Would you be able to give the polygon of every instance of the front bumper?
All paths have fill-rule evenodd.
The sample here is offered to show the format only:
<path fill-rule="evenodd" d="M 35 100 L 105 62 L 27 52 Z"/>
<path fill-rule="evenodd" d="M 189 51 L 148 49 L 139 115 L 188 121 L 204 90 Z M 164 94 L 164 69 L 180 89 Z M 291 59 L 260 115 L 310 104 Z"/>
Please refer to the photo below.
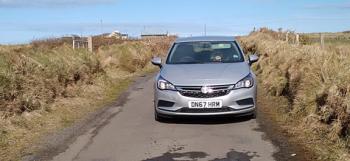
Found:
<path fill-rule="evenodd" d="M 247 115 L 251 114 L 255 111 L 256 105 L 256 97 L 257 89 L 255 84 L 252 88 L 244 88 L 230 91 L 230 93 L 224 96 L 209 98 L 198 98 L 188 97 L 181 95 L 179 91 L 160 90 L 155 87 L 155 100 L 154 98 L 155 109 L 158 114 L 165 116 L 209 116 L 232 115 Z M 205 100 L 221 100 L 223 107 L 219 109 L 192 109 L 188 108 L 188 101 L 203 101 Z M 170 103 L 170 105 L 164 106 L 158 102 L 162 101 Z M 247 102 L 243 103 L 242 104 L 242 100 L 248 100 L 252 100 Z"/>

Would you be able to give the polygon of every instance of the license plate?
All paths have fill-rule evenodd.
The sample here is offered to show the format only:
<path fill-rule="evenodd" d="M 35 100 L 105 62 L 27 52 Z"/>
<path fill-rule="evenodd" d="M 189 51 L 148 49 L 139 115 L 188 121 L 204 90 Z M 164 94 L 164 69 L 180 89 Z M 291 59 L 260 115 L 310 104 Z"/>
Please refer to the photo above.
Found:
<path fill-rule="evenodd" d="M 189 108 L 221 108 L 222 106 L 222 101 L 220 100 L 214 100 L 212 101 L 189 101 Z"/>

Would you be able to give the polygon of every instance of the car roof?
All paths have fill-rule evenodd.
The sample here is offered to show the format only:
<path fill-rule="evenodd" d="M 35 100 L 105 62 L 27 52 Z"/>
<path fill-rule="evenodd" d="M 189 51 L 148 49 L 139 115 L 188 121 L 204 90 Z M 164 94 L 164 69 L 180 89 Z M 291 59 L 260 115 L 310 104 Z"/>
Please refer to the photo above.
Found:
<path fill-rule="evenodd" d="M 177 43 L 186 42 L 190 42 L 207 41 L 235 41 L 235 38 L 232 36 L 197 36 L 196 37 L 192 37 L 178 38 L 175 42 Z"/>

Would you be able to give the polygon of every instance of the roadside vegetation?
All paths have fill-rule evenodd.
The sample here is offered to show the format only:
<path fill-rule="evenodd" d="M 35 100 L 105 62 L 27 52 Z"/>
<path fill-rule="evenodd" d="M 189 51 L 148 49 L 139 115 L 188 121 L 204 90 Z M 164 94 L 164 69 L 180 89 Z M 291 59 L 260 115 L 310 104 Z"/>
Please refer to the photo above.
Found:
<path fill-rule="evenodd" d="M 291 44 L 280 39 L 281 32 L 277 32 L 264 28 L 256 32 L 252 32 L 249 36 L 239 38 L 246 53 L 252 53 L 257 52 L 260 57 L 259 62 L 253 66 L 260 80 L 260 86 L 262 86 L 262 90 L 266 91 L 271 99 L 282 103 L 278 106 L 271 106 L 269 110 L 273 113 L 273 119 L 278 120 L 289 134 L 293 135 L 302 142 L 310 149 L 318 154 L 320 160 L 349 160 L 350 140 L 350 44 L 346 41 L 338 42 L 328 45 L 323 48 L 317 43 L 305 43 L 308 45 L 301 45 Z"/>
<path fill-rule="evenodd" d="M 40 137 L 68 126 L 109 102 L 113 101 L 129 84 L 134 76 L 135 76 L 155 69 L 149 63 L 151 58 L 165 53 L 173 39 L 169 39 L 140 41 L 122 41 L 107 43 L 106 45 L 101 41 L 94 41 L 101 46 L 96 47 L 94 53 L 90 53 L 84 49 L 74 50 L 71 48 L 70 44 L 58 39 L 44 40 L 36 41 L 28 45 L 4 46 L 0 46 L 0 160 L 17 160 L 24 155 L 32 152 L 36 149 L 30 149 L 33 143 L 39 141 Z"/>
<path fill-rule="evenodd" d="M 83 49 L 73 50 L 68 41 L 59 39 L 41 40 L 35 41 L 28 45 L 6 46 L 0 46 L 0 160 L 18 160 L 24 155 L 36 150 L 29 148 L 43 136 L 68 126 L 109 102 L 115 99 L 122 91 L 126 89 L 134 76 L 156 69 L 150 65 L 150 59 L 154 56 L 163 56 L 174 38 L 139 41 L 124 41 L 104 40 L 98 38 L 94 47 L 94 54 Z M 320 156 L 319 160 L 346 160 L 350 158 L 350 54 L 349 33 L 339 33 L 332 39 L 326 40 L 326 45 L 323 49 L 317 42 L 317 34 L 307 34 L 301 35 L 301 45 L 292 44 L 284 41 L 283 32 L 277 32 L 264 28 L 239 39 L 246 53 L 258 53 L 261 59 L 253 67 L 259 77 L 261 89 L 268 94 L 269 100 L 274 101 L 274 106 L 268 109 L 272 119 L 278 121 L 287 132 Z"/>

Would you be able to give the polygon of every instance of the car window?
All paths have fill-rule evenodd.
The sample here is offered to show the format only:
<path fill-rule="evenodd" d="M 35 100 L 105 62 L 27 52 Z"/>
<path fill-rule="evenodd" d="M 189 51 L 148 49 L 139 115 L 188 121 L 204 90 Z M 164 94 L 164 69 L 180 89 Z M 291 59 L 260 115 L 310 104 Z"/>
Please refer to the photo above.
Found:
<path fill-rule="evenodd" d="M 226 63 L 243 62 L 244 60 L 243 56 L 235 42 L 185 42 L 181 43 L 176 43 L 173 48 L 167 60 L 167 64 L 194 64 L 215 63 Z"/>

